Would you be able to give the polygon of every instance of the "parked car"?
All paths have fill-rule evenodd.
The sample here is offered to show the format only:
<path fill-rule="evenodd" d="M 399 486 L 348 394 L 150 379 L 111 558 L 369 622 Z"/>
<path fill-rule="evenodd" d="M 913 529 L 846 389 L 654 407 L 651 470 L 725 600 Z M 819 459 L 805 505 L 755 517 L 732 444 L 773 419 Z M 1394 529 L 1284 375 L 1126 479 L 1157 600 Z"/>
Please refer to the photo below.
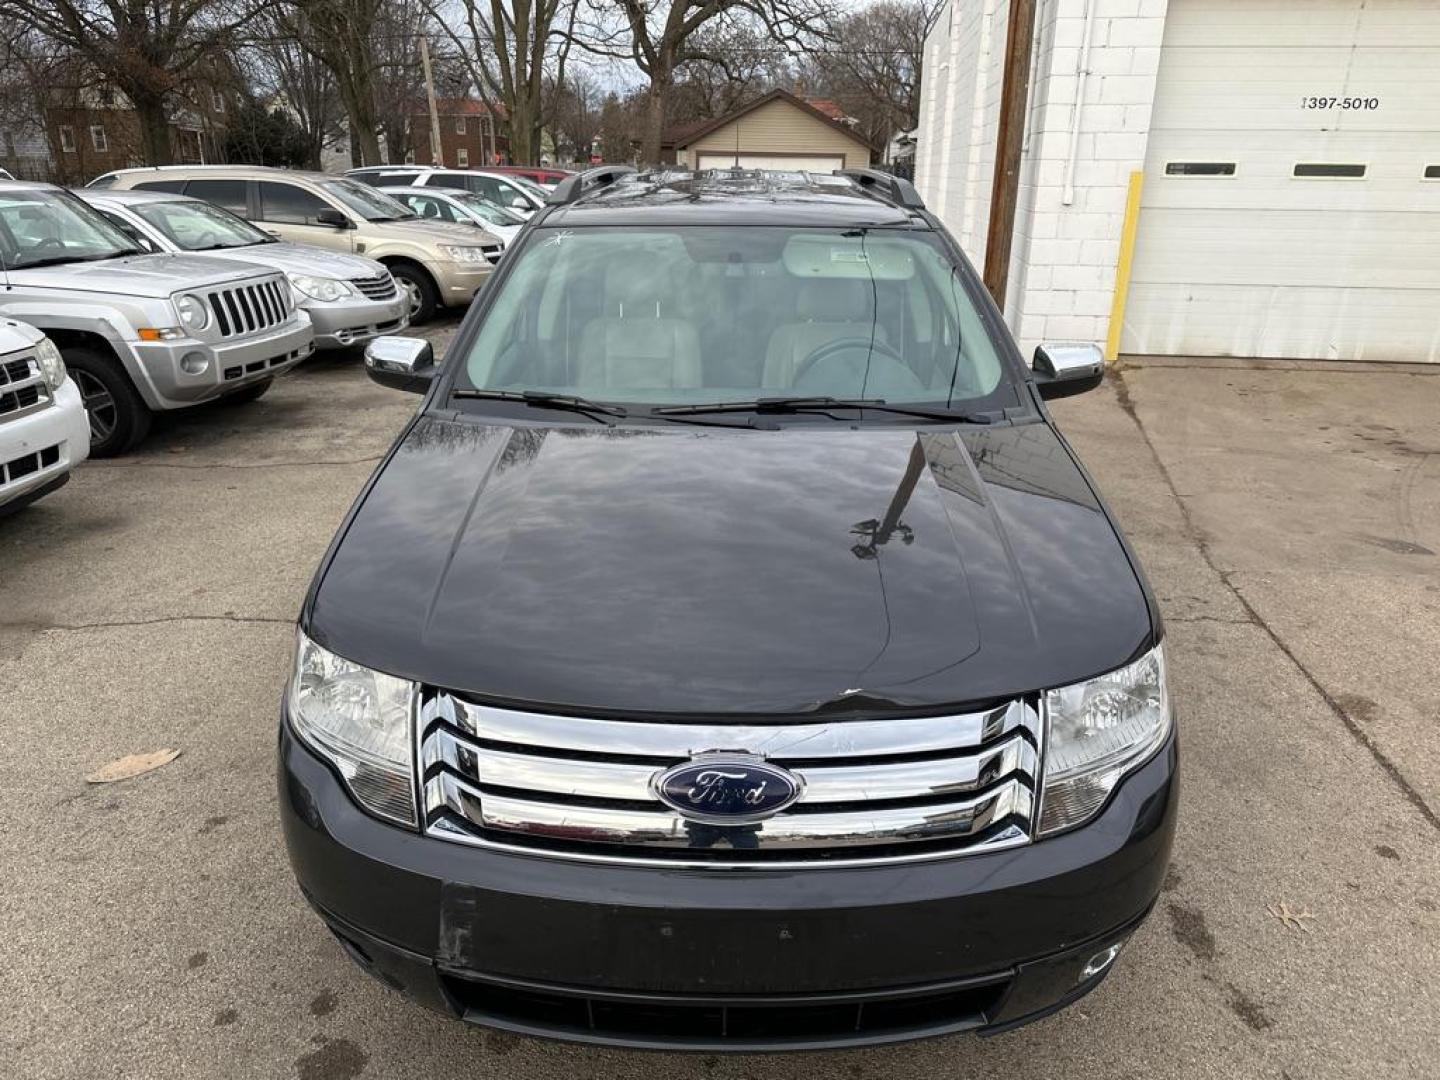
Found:
<path fill-rule="evenodd" d="M 425 322 L 444 306 L 467 306 L 487 281 L 500 241 L 468 227 L 421 221 L 398 203 L 367 185 L 344 177 L 255 166 L 176 166 L 119 170 L 96 179 L 89 187 L 181 193 L 210 202 L 249 220 L 276 238 L 347 253 L 362 254 L 385 265 L 409 298 L 411 323 Z"/>
<path fill-rule="evenodd" d="M 526 219 L 543 206 L 546 198 L 546 192 L 522 177 L 509 176 L 489 171 L 450 169 L 413 166 L 393 167 L 372 167 L 347 171 L 346 176 L 379 187 L 402 186 L 433 187 L 468 190 Z"/>
<path fill-rule="evenodd" d="M 90 445 L 89 427 L 80 392 L 68 376 L 59 348 L 39 331 L 26 324 L 7 319 L 0 320 L 0 518 L 62 487 L 69 479 L 71 470 L 87 458 Z"/>
<path fill-rule="evenodd" d="M 256 399 L 283 373 L 313 351 L 313 331 L 307 315 L 295 308 L 285 277 L 262 266 L 190 254 L 148 254 L 79 198 L 53 185 L 0 181 L 0 248 L 6 285 L 0 292 L 0 315 L 30 323 L 54 340 L 84 400 L 90 424 L 92 456 L 121 454 L 145 437 L 154 411 L 178 409 L 222 397 L 238 402 Z"/>
<path fill-rule="evenodd" d="M 115 190 L 99 191 L 83 190 L 79 195 L 136 243 L 152 252 L 193 252 L 267 266 L 286 274 L 295 304 L 308 315 L 314 328 L 317 349 L 345 347 L 406 328 L 410 304 L 384 265 L 367 258 L 279 240 L 219 206 L 186 196 L 159 192 Z"/>
<path fill-rule="evenodd" d="M 515 165 L 489 165 L 484 168 L 490 172 L 522 177 L 546 189 L 552 189 L 570 176 L 574 175 L 574 171 L 555 167 Z"/>
<path fill-rule="evenodd" d="M 491 202 L 487 199 L 468 190 L 436 187 L 379 186 L 378 190 L 396 199 L 418 216 L 428 220 L 448 221 L 477 226 L 498 237 L 507 248 L 515 240 L 524 224 L 524 218 Z"/>
<path fill-rule="evenodd" d="M 798 173 L 654 174 L 604 168 L 565 182 L 526 229 L 440 366 L 424 340 L 381 337 L 366 352 L 376 381 L 422 394 L 420 409 L 353 507 L 316 574 L 303 608 L 278 747 L 282 828 L 302 892 L 355 960 L 389 985 L 449 1015 L 518 1032 L 600 1043 L 713 1051 L 882 1043 L 962 1030 L 1003 1031 L 1073 1002 L 1099 985 L 1161 891 L 1177 814 L 1177 746 L 1159 612 L 1131 549 L 1047 410 L 1046 400 L 1099 386 L 1104 365 L 1095 346 L 1043 345 L 1027 366 L 973 269 L 909 183 L 866 169 L 826 184 Z"/>

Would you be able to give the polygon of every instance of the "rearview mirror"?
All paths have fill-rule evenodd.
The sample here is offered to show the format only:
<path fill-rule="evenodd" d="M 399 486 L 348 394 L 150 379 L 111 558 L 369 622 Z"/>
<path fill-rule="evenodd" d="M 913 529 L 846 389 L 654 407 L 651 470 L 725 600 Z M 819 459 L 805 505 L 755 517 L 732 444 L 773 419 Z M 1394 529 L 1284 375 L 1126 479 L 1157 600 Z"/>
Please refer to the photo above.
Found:
<path fill-rule="evenodd" d="M 348 229 L 351 224 L 350 219 L 342 212 L 333 208 L 323 208 L 317 212 L 316 219 L 319 224 L 341 229 Z"/>
<path fill-rule="evenodd" d="M 1099 347 L 1091 343 L 1044 343 L 1037 347 L 1032 364 L 1037 386 L 1042 398 L 1051 399 L 1066 397 L 1092 390 L 1100 385 L 1104 372 L 1104 356 Z"/>
<path fill-rule="evenodd" d="M 401 336 L 384 336 L 374 339 L 367 345 L 364 356 L 367 373 L 372 380 L 383 386 L 414 393 L 424 393 L 437 372 L 432 345 L 424 339 Z"/>

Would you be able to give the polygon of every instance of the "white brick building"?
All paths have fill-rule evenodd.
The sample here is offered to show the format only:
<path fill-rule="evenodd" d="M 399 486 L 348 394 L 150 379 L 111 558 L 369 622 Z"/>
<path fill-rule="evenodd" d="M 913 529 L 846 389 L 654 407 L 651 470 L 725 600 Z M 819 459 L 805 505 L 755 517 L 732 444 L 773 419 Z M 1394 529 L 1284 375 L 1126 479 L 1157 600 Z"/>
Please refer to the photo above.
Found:
<path fill-rule="evenodd" d="M 1433 0 L 1039 0 L 1020 190 L 1005 315 L 1027 355 L 1041 340 L 1108 340 L 1132 173 L 1143 173 L 1133 264 L 1118 346 L 1127 353 L 1440 361 L 1440 106 L 1440 4 Z M 916 186 L 978 265 L 984 261 L 1009 0 L 950 0 L 927 39 L 916 162 Z"/>

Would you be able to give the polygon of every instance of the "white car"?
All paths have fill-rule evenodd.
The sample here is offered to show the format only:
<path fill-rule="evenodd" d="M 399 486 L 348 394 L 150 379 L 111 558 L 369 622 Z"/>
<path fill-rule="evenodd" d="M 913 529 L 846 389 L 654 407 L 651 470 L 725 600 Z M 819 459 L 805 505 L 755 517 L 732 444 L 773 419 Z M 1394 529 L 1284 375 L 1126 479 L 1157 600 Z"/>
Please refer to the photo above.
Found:
<path fill-rule="evenodd" d="M 82 189 L 76 193 L 146 251 L 165 253 L 197 253 L 264 266 L 285 273 L 297 307 L 306 312 L 314 326 L 316 348 L 342 348 L 405 329 L 409 322 L 409 301 L 385 266 L 369 258 L 276 239 L 249 222 L 216 205 L 180 194 L 137 190 Z"/>
<path fill-rule="evenodd" d="M 533 182 L 518 176 L 481 170 L 446 169 L 433 166 L 382 166 L 348 170 L 345 175 L 376 187 L 387 186 L 433 187 L 468 190 L 528 220 L 538 210 L 545 205 L 547 192 Z"/>
<path fill-rule="evenodd" d="M 516 213 L 494 204 L 484 197 L 464 189 L 388 185 L 377 188 L 383 193 L 390 195 L 420 217 L 426 219 L 476 225 L 495 236 L 508 248 L 525 224 L 525 220 Z"/>
<path fill-rule="evenodd" d="M 68 376 L 59 349 L 42 332 L 24 323 L 0 318 L 0 518 L 65 485 L 73 468 L 89 456 L 90 429 L 80 391 Z"/>

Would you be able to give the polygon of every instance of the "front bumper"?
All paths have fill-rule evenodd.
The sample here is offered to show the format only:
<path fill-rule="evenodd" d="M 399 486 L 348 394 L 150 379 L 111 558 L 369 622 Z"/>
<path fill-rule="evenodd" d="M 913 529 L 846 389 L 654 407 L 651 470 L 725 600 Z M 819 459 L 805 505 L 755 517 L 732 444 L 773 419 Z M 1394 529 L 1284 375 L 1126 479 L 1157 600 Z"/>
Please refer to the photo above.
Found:
<path fill-rule="evenodd" d="M 381 301 L 356 298 L 327 302 L 306 299 L 301 306 L 313 323 L 316 349 L 342 348 L 362 343 L 380 335 L 402 332 L 408 324 L 407 304 L 403 292 L 397 287 L 393 300 Z"/>
<path fill-rule="evenodd" d="M 0 506 L 14 507 L 62 484 L 69 471 L 88 457 L 90 442 L 88 419 L 78 389 L 68 377 L 55 394 L 51 404 L 25 416 L 8 420 L 0 416 Z"/>
<path fill-rule="evenodd" d="M 750 1051 L 883 1043 L 966 1030 L 995 1032 L 1055 1010 L 1099 985 L 1109 967 L 1082 981 L 1079 974 L 1093 956 L 1127 937 L 1153 904 L 1169 857 L 1178 793 L 1175 741 L 1121 785 L 1103 814 L 1082 829 L 1019 849 L 918 863 L 852 868 L 695 870 L 596 864 L 455 845 L 384 824 L 359 811 L 328 766 L 295 739 L 285 721 L 278 746 L 281 817 L 290 857 L 303 891 L 353 958 L 378 978 L 430 1007 L 481 1024 L 541 1036 L 636 1047 Z"/>
<path fill-rule="evenodd" d="M 138 387 L 148 406 L 157 410 L 181 408 L 214 399 L 250 384 L 285 372 L 314 351 L 314 332 L 309 317 L 300 311 L 268 331 L 232 341 L 208 343 L 190 339 L 129 343 L 139 366 Z M 208 361 L 200 371 L 191 374 L 182 368 L 183 359 L 196 354 Z"/>
<path fill-rule="evenodd" d="M 493 269 L 489 263 L 464 263 L 449 261 L 432 264 L 428 267 L 437 283 L 441 301 L 448 306 L 468 304 L 486 283 Z"/>

